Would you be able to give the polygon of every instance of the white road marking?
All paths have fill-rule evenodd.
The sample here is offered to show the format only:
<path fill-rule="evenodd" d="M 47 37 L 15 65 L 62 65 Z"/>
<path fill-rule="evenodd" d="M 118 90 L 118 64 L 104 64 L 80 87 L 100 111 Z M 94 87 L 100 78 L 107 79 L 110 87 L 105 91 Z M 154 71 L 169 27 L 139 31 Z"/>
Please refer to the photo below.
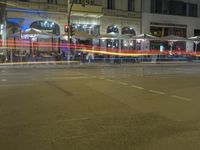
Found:
<path fill-rule="evenodd" d="M 90 75 L 89 74 L 80 72 L 71 72 L 71 74 L 81 75 L 86 76 Z"/>
<path fill-rule="evenodd" d="M 23 86 L 21 87 L 28 86 L 33 86 L 33 84 L 7 84 L 5 85 L 0 85 L 0 87 L 20 87 Z"/>
<path fill-rule="evenodd" d="M 128 83 L 122 82 L 118 82 L 119 84 L 124 85 L 128 85 Z"/>
<path fill-rule="evenodd" d="M 180 100 L 186 101 L 190 102 L 188 101 L 192 101 L 192 100 L 188 98 L 175 95 L 170 96 L 172 97 Z"/>
<path fill-rule="evenodd" d="M 105 79 L 110 82 L 114 82 L 116 81 L 109 79 Z"/>
<path fill-rule="evenodd" d="M 133 85 L 131 87 L 141 90 L 144 90 L 145 88 L 139 86 Z"/>
<path fill-rule="evenodd" d="M 98 78 L 95 76 L 89 76 L 92 78 Z"/>
<path fill-rule="evenodd" d="M 73 118 L 71 119 L 66 119 L 56 121 L 58 122 L 65 122 L 76 121 L 89 120 L 96 119 L 94 118 Z"/>
<path fill-rule="evenodd" d="M 82 76 L 78 76 L 76 77 L 56 77 L 52 78 L 54 77 L 50 78 L 45 78 L 48 80 L 55 80 L 59 79 L 64 80 L 71 80 L 84 79 L 91 79 L 96 77 L 90 77 L 84 76 L 80 77 Z"/>
<path fill-rule="evenodd" d="M 99 77 L 99 79 L 104 80 L 106 78 L 102 77 Z"/>
<path fill-rule="evenodd" d="M 166 94 L 164 92 L 153 90 L 149 90 L 149 92 L 156 94 L 162 95 Z"/>
<path fill-rule="evenodd" d="M 7 79 L 3 79 L 0 81 L 5 82 L 7 81 Z"/>

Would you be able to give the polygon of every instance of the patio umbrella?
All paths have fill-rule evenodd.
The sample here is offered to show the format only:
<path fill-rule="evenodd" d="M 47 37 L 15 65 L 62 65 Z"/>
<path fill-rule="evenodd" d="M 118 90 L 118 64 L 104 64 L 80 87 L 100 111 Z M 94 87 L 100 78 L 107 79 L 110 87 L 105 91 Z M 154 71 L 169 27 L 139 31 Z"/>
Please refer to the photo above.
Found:
<path fill-rule="evenodd" d="M 172 51 L 172 47 L 174 43 L 174 42 L 181 41 L 187 41 L 187 39 L 186 38 L 174 35 L 168 35 L 170 36 L 166 36 L 161 39 L 164 41 L 169 41 L 170 43 L 170 51 Z"/>
<path fill-rule="evenodd" d="M 30 29 L 26 29 L 26 30 L 21 32 L 21 31 L 16 33 L 10 36 L 15 37 L 20 37 L 22 39 L 28 39 L 30 42 L 30 54 L 32 51 L 32 42 L 33 40 L 37 42 L 37 50 L 38 48 L 38 38 L 49 39 L 51 38 L 52 44 L 52 50 L 53 48 L 53 39 L 52 41 L 53 37 L 53 34 L 48 33 L 44 31 L 39 30 L 34 28 L 28 28 Z"/>
<path fill-rule="evenodd" d="M 134 40 L 141 40 L 141 42 L 144 42 L 142 45 L 141 43 L 141 46 L 145 46 L 145 40 L 146 41 L 149 41 L 160 40 L 160 38 L 149 34 L 139 34 L 141 35 L 132 36 L 131 39 Z"/>
<path fill-rule="evenodd" d="M 46 32 L 33 28 L 28 28 L 30 29 L 26 29 L 25 31 L 14 33 L 16 34 L 10 35 L 13 37 L 22 37 L 22 39 L 27 39 L 37 37 L 44 38 L 48 38 L 52 37 L 52 34 Z"/>
<path fill-rule="evenodd" d="M 132 39 L 135 40 L 150 40 L 148 41 L 153 40 L 160 40 L 160 38 L 149 34 L 139 34 L 141 35 L 133 36 Z"/>
<path fill-rule="evenodd" d="M 23 32 L 22 31 L 22 35 L 27 35 L 29 37 L 36 37 L 45 38 L 49 38 L 53 36 L 52 34 L 45 32 L 34 28 L 30 28 L 28 29 Z"/>
<path fill-rule="evenodd" d="M 200 36 L 196 36 L 192 37 L 189 37 L 188 39 L 193 41 L 195 44 L 195 54 L 197 51 L 197 47 L 200 42 Z"/>

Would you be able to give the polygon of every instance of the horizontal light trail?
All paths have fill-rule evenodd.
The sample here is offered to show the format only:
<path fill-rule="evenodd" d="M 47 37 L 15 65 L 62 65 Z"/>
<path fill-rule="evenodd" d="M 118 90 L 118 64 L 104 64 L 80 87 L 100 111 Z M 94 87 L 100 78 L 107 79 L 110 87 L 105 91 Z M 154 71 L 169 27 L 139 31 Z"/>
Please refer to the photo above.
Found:
<path fill-rule="evenodd" d="M 57 48 L 57 52 L 59 48 L 71 48 L 71 50 L 76 51 L 90 53 L 102 54 L 107 55 L 121 56 L 128 57 L 137 57 L 144 56 L 163 55 L 179 55 L 179 56 L 183 55 L 187 55 L 196 56 L 200 57 L 200 53 L 199 52 L 195 53 L 194 52 L 178 51 L 174 50 L 173 52 L 167 51 L 161 52 L 158 50 L 131 50 L 123 49 L 123 50 L 107 48 L 103 47 L 87 45 L 77 44 L 70 44 L 54 42 L 36 42 L 32 43 L 32 44 L 27 41 L 26 42 L 23 40 L 16 40 L 15 42 L 12 40 L 7 40 L 7 47 L 0 47 L 1 48 L 7 48 L 20 50 L 24 50 L 24 48 L 29 48 L 29 49 L 34 47 L 35 48 L 39 47 L 40 48 L 50 48 L 55 50 L 52 51 L 56 51 Z M 47 51 L 51 51 L 53 50 L 45 50 Z"/>

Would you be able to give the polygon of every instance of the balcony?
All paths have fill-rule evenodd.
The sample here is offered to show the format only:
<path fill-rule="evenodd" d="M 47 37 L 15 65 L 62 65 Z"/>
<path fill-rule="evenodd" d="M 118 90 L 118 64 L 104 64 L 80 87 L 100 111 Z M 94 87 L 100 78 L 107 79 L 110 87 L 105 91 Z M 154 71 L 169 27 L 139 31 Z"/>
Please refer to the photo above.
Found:
<path fill-rule="evenodd" d="M 7 2 L 9 7 L 16 8 L 14 7 L 18 8 L 27 9 L 35 10 L 48 11 L 63 12 L 67 12 L 67 5 L 62 5 L 48 4 L 45 2 L 26 2 L 16 1 L 8 0 Z"/>
<path fill-rule="evenodd" d="M 25 2 L 8 0 L 9 5 L 8 6 L 13 8 L 15 7 L 25 9 L 38 10 L 42 11 L 59 12 L 67 13 L 67 5 L 63 5 L 59 4 L 55 5 L 56 4 L 48 4 L 45 2 Z M 84 7 L 80 4 L 74 4 L 72 11 L 72 15 L 86 16 L 90 16 L 99 17 L 103 15 L 102 10 L 102 6 L 94 5 L 87 5 Z"/>
<path fill-rule="evenodd" d="M 84 16 L 97 17 L 101 17 L 103 15 L 102 10 L 102 6 L 96 5 L 87 5 L 84 7 L 80 4 L 74 4 L 73 7 L 72 11 L 72 15 Z"/>
<path fill-rule="evenodd" d="M 103 12 L 105 16 L 115 16 L 120 17 L 135 18 L 141 18 L 141 13 L 139 12 L 131 12 L 122 10 L 112 9 L 103 9 Z"/>

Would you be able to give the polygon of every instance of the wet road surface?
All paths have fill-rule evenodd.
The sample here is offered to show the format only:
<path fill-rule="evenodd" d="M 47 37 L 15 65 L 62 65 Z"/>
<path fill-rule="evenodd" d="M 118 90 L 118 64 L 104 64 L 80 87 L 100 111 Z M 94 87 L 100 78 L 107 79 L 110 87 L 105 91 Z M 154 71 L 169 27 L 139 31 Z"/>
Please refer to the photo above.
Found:
<path fill-rule="evenodd" d="M 53 68 L 33 68 L 29 67 L 23 68 L 0 68 L 0 147 L 4 150 L 99 150 L 184 150 L 200 150 L 200 84 L 200 64 L 190 65 L 184 64 L 174 65 L 150 65 L 129 65 L 85 66 Z"/>

